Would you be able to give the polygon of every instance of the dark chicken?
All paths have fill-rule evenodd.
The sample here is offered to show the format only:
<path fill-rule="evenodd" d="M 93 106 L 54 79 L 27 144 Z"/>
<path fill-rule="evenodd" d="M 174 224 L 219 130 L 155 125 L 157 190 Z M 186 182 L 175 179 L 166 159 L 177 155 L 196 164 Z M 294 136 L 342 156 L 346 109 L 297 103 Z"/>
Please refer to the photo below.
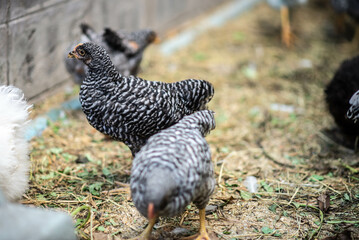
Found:
<path fill-rule="evenodd" d="M 331 0 L 331 3 L 333 8 L 338 15 L 336 17 L 336 23 L 337 29 L 338 31 L 343 33 L 345 28 L 345 15 L 347 15 L 352 19 L 354 20 L 356 26 L 355 27 L 355 31 L 353 39 L 353 43 L 357 45 L 358 47 L 359 39 L 359 1 L 357 0 Z"/>
<path fill-rule="evenodd" d="M 354 93 L 359 90 L 359 56 L 352 59 L 343 61 L 341 65 L 334 75 L 333 79 L 331 81 L 327 86 L 325 90 L 325 95 L 328 108 L 329 112 L 333 117 L 336 123 L 340 128 L 343 133 L 350 136 L 355 136 L 359 135 L 359 125 L 354 123 L 354 122 L 346 117 L 346 113 L 353 101 L 351 99 Z"/>
<path fill-rule="evenodd" d="M 119 72 L 124 75 L 137 75 L 138 73 L 145 49 L 158 38 L 154 31 L 147 29 L 132 32 L 120 31 L 116 32 L 106 27 L 102 33 L 96 33 L 88 24 L 80 24 L 82 34 L 81 39 L 82 42 L 92 42 L 105 48 L 105 49 L 110 56 L 114 65 Z M 72 59 L 67 59 L 66 57 L 65 62 L 66 68 L 72 76 L 75 83 L 81 84 L 85 77 L 87 69 L 86 65 L 79 61 Z"/>
<path fill-rule="evenodd" d="M 359 2 L 356 0 L 331 0 L 331 3 L 335 11 L 336 11 L 339 13 L 346 13 L 354 19 L 358 21 L 359 21 Z"/>
<path fill-rule="evenodd" d="M 133 76 L 123 76 L 116 70 L 104 48 L 93 43 L 84 43 L 76 46 L 74 50 L 68 54 L 68 58 L 76 58 L 84 62 L 89 68 L 87 75 L 80 89 L 80 101 L 83 110 L 90 124 L 99 131 L 116 139 L 125 143 L 130 149 L 133 155 L 139 151 L 149 137 L 163 129 L 167 128 L 176 123 L 185 116 L 206 108 L 206 104 L 212 99 L 214 92 L 213 86 L 209 82 L 202 80 L 189 79 L 173 83 L 166 83 L 155 81 L 149 81 Z"/>
<path fill-rule="evenodd" d="M 208 110 L 204 110 L 185 117 L 176 124 L 167 129 L 163 130 L 149 138 L 146 144 L 134 158 L 131 173 L 131 193 L 134 204 L 141 214 L 149 219 L 149 224 L 144 232 L 136 239 L 149 239 L 154 224 L 159 216 L 164 216 L 168 217 L 177 215 L 184 211 L 186 206 L 192 202 L 198 207 L 200 216 L 200 236 L 196 239 L 209 239 L 205 226 L 205 208 L 215 187 L 215 182 L 213 168 L 209 146 L 204 137 L 211 130 L 215 128 L 215 124 L 213 112 Z"/>

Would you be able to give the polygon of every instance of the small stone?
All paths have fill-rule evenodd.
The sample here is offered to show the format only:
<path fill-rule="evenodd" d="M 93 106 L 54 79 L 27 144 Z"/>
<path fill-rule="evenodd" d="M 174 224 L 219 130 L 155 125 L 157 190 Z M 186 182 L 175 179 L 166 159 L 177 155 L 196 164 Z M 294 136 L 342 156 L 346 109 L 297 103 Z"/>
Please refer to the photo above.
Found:
<path fill-rule="evenodd" d="M 217 205 L 207 205 L 205 209 L 206 210 L 206 214 L 208 214 L 212 213 L 216 211 L 218 207 Z"/>
<path fill-rule="evenodd" d="M 317 201 L 318 200 L 319 209 L 324 212 L 327 212 L 330 206 L 330 196 L 326 194 L 322 194 L 318 197 Z"/>
<path fill-rule="evenodd" d="M 89 162 L 89 159 L 85 156 L 79 155 L 77 159 L 74 161 L 78 164 L 87 163 Z"/>

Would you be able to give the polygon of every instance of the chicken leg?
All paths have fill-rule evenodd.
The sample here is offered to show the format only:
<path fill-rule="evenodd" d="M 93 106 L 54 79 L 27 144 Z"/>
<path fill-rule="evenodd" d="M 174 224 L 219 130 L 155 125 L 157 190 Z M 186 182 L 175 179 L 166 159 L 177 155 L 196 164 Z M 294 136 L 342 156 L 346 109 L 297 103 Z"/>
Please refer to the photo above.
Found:
<path fill-rule="evenodd" d="M 181 239 L 184 240 L 189 240 L 193 239 L 198 240 L 210 240 L 210 239 L 206 230 L 205 215 L 205 208 L 201 209 L 199 209 L 200 221 L 200 228 L 199 233 L 192 236 L 186 237 Z"/>
<path fill-rule="evenodd" d="M 149 240 L 150 238 L 151 233 L 154 225 L 155 225 L 157 218 L 153 218 L 149 220 L 149 223 L 145 230 L 138 236 L 134 238 L 128 239 L 131 240 Z"/>
<path fill-rule="evenodd" d="M 209 236 L 208 235 L 206 230 L 205 217 L 205 208 L 199 210 L 200 220 L 200 227 L 199 236 L 195 239 L 198 240 L 210 240 Z"/>
<path fill-rule="evenodd" d="M 281 18 L 281 22 L 282 34 L 281 32 L 282 42 L 288 47 L 289 47 L 293 44 L 294 40 L 294 36 L 291 31 L 291 29 L 289 17 L 289 8 L 286 6 L 282 6 L 280 10 Z"/>

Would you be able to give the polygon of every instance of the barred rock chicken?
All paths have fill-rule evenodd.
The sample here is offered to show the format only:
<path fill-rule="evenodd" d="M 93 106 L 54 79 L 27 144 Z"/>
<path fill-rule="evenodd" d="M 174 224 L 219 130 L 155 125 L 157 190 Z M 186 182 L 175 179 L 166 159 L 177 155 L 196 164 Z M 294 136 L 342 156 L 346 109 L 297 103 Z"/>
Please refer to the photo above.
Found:
<path fill-rule="evenodd" d="M 353 101 L 351 99 L 354 93 L 359 90 L 359 56 L 352 59 L 346 60 L 341 63 L 341 65 L 334 75 L 331 81 L 327 86 L 325 90 L 326 100 L 329 112 L 333 117 L 336 123 L 339 127 L 342 133 L 343 133 L 353 140 L 349 141 L 353 142 L 355 139 L 355 137 L 359 135 L 359 125 L 354 123 L 354 122 L 346 117 L 346 113 Z M 343 144 L 350 147 L 352 144 Z"/>
<path fill-rule="evenodd" d="M 198 207 L 200 216 L 200 236 L 196 239 L 209 239 L 206 231 L 205 222 L 205 208 L 215 187 L 215 182 L 210 150 L 208 144 L 204 138 L 205 135 L 215 128 L 215 124 L 213 112 L 208 110 L 202 110 L 185 117 L 176 124 L 150 137 L 147 142 L 134 158 L 131 173 L 131 193 L 134 204 L 141 214 L 149 219 L 149 224 L 145 230 L 138 239 L 149 239 L 153 227 L 158 217 L 163 216 L 169 217 L 179 214 L 184 211 L 186 206 L 192 202 Z"/>
<path fill-rule="evenodd" d="M 189 79 L 173 83 L 166 83 L 155 81 L 149 81 L 133 76 L 123 76 L 116 70 L 104 48 L 93 43 L 84 43 L 76 46 L 73 51 L 68 54 L 69 58 L 76 58 L 82 61 L 88 66 L 89 70 L 85 79 L 80 89 L 80 101 L 83 110 L 90 124 L 99 131 L 116 139 L 125 143 L 130 149 L 133 155 L 140 150 L 150 136 L 176 123 L 185 116 L 206 108 L 206 104 L 212 99 L 214 92 L 213 86 L 209 82 L 202 80 Z"/>
<path fill-rule="evenodd" d="M 359 89 L 358 91 L 354 93 L 352 97 L 351 97 L 349 101 L 350 107 L 347 112 L 346 114 L 347 118 L 353 120 L 355 124 L 359 117 Z"/>
<path fill-rule="evenodd" d="M 147 29 L 131 32 L 120 31 L 116 32 L 106 27 L 102 33 L 96 33 L 88 24 L 81 24 L 80 26 L 82 31 L 81 42 L 93 42 L 104 47 L 110 56 L 116 69 L 122 74 L 127 76 L 130 75 L 138 75 L 139 67 L 143 57 L 144 50 L 158 38 L 154 31 Z M 66 68 L 73 77 L 74 82 L 77 84 L 81 84 L 85 77 L 87 68 L 82 62 L 66 58 L 65 61 Z M 72 44 L 71 50 L 74 46 Z"/>
<path fill-rule="evenodd" d="M 28 121 L 29 111 L 30 105 L 28 105 L 21 90 L 13 86 L 0 86 L 0 151 L 1 155 L 0 162 L 0 188 L 8 200 L 15 200 L 19 199 L 28 187 L 29 173 L 30 164 L 28 155 L 29 151 L 28 142 L 25 137 L 25 132 Z"/>
<path fill-rule="evenodd" d="M 281 19 L 281 23 L 282 33 L 281 38 L 282 36 L 282 42 L 288 47 L 292 45 L 294 40 L 294 36 L 292 32 L 290 23 L 289 14 L 289 8 L 299 5 L 304 4 L 308 1 L 306 0 L 267 0 L 268 4 L 272 7 L 278 9 L 280 9 Z"/>

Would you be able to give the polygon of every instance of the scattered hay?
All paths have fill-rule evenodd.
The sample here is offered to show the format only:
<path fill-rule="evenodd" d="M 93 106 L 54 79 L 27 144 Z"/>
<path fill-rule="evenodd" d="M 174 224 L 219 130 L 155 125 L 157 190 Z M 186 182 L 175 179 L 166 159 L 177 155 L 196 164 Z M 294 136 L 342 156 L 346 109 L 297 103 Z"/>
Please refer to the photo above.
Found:
<path fill-rule="evenodd" d="M 333 127 L 333 122 L 326 110 L 323 100 L 323 89 L 342 60 L 350 57 L 353 51 L 349 43 L 336 43 L 327 37 L 325 29 L 330 23 L 328 11 L 310 6 L 297 9 L 294 19 L 294 28 L 298 39 L 294 48 L 286 49 L 280 44 L 279 34 L 268 34 L 264 31 L 263 22 L 275 29 L 279 24 L 279 13 L 263 4 L 220 28 L 211 30 L 200 37 L 189 47 L 169 57 L 161 57 L 156 46 L 146 53 L 141 75 L 145 79 L 168 81 L 175 81 L 188 78 L 200 78 L 209 80 L 214 84 L 216 92 L 210 106 L 216 113 L 217 128 L 206 138 L 211 146 L 218 186 L 210 201 L 211 211 L 207 214 L 208 228 L 213 239 L 321 239 L 347 230 L 355 238 L 359 238 L 358 224 L 359 212 L 358 164 L 357 155 L 321 138 L 321 130 Z M 65 119 L 51 124 L 41 137 L 32 140 L 32 168 L 30 188 L 22 203 L 74 213 L 78 234 L 83 239 L 118 239 L 134 237 L 143 230 L 147 222 L 136 210 L 130 198 L 128 187 L 131 165 L 131 153 L 122 143 L 106 140 L 104 136 L 90 127 L 81 112 L 68 112 Z M 153 237 L 173 239 L 194 233 L 198 230 L 198 210 L 190 205 L 182 216 L 160 219 L 153 233 Z M 259 182 L 259 193 L 249 193 L 242 182 L 248 176 L 255 176 Z M 319 209 L 318 198 L 325 194 L 330 198 L 328 210 Z M 303 58 L 306 67 L 310 59 L 311 68 L 303 68 Z M 39 105 L 36 109 L 45 110 L 44 105 Z"/>

